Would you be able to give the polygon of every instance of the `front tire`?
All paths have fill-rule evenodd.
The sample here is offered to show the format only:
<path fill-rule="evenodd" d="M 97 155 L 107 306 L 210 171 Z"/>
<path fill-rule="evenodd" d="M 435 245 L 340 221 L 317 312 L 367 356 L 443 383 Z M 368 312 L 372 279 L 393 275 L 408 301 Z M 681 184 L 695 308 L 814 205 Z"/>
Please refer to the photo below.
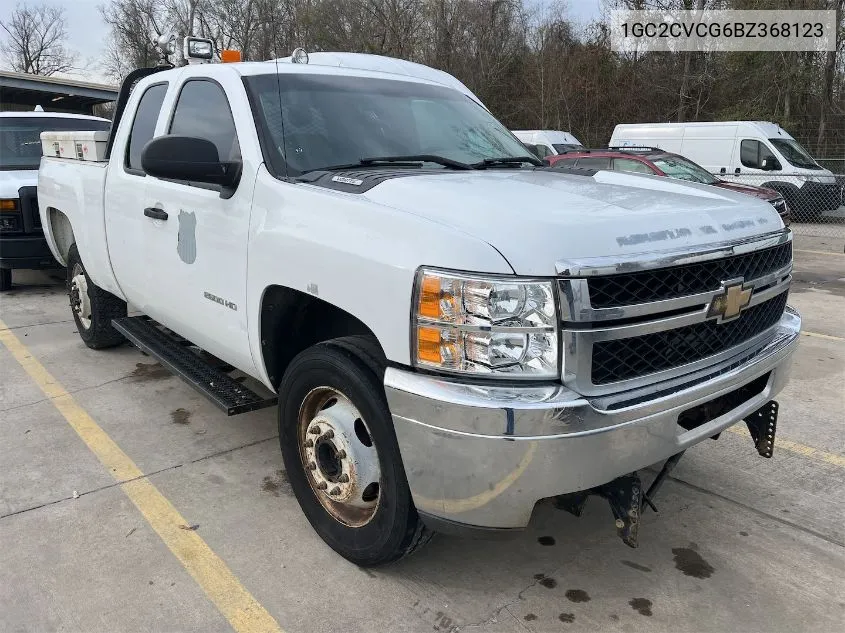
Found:
<path fill-rule="evenodd" d="M 112 319 L 127 317 L 127 307 L 125 302 L 95 285 L 87 274 L 75 244 L 72 244 L 69 250 L 67 261 L 67 287 L 74 319 L 79 335 L 88 347 L 94 349 L 102 349 L 120 345 L 126 338 L 111 326 Z"/>
<path fill-rule="evenodd" d="M 347 337 L 316 345 L 299 354 L 288 367 L 279 388 L 279 435 L 282 454 L 290 483 L 304 514 L 320 537 L 341 556 L 358 565 L 368 567 L 388 563 L 409 554 L 429 540 L 431 535 L 424 527 L 413 504 L 378 369 L 378 362 L 362 342 L 365 337 Z"/>

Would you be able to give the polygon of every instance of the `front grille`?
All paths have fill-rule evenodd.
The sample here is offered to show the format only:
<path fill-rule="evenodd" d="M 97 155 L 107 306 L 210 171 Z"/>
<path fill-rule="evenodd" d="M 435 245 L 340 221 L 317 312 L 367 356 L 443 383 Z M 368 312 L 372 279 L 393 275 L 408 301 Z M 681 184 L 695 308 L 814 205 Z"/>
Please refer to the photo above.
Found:
<path fill-rule="evenodd" d="M 792 243 L 788 242 L 778 246 L 721 259 L 634 273 L 627 273 L 595 278 L 588 281 L 591 304 L 593 308 L 619 307 L 680 297 L 719 289 L 722 282 L 741 277 L 747 280 L 752 280 L 786 267 L 792 260 Z"/>
<path fill-rule="evenodd" d="M 695 362 L 727 350 L 744 342 L 763 332 L 777 323 L 786 308 L 787 291 L 771 299 L 746 310 L 735 320 L 720 325 L 712 320 L 675 329 L 622 339 L 594 343 L 592 358 L 592 384 L 599 385 L 632 379 Z"/>

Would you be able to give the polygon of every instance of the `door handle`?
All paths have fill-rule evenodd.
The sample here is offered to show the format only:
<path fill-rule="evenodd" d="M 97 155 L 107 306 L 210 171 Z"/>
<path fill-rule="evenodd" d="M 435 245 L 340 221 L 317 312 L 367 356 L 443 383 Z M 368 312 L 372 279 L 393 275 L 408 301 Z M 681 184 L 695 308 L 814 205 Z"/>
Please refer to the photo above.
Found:
<path fill-rule="evenodd" d="M 144 208 L 144 215 L 154 219 L 166 221 L 168 218 L 168 214 L 162 209 L 152 207 Z"/>

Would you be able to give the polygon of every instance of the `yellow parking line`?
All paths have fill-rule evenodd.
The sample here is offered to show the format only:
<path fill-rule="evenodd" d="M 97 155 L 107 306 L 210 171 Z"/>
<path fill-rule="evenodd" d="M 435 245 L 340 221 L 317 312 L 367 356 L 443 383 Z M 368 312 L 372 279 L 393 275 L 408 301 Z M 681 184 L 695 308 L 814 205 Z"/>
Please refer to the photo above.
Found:
<path fill-rule="evenodd" d="M 806 331 L 802 331 L 801 334 L 807 336 L 811 337 L 838 341 L 845 342 L 845 338 L 832 335 L 825 334 Z"/>
<path fill-rule="evenodd" d="M 794 249 L 794 252 L 800 253 L 804 253 L 824 255 L 843 257 L 845 257 L 845 253 L 841 253 L 828 251 L 808 250 L 802 249 Z"/>
<path fill-rule="evenodd" d="M 191 525 L 169 501 L 145 476 L 132 460 L 73 398 L 0 320 L 0 340 L 85 443 L 118 482 L 122 482 L 120 487 L 175 556 L 200 586 L 219 611 L 239 633 L 282 633 L 280 626 L 239 581 L 227 566 L 195 531 L 179 527 Z"/>
<path fill-rule="evenodd" d="M 845 456 L 833 453 L 809 446 L 790 440 L 776 437 L 775 444 L 776 449 L 784 450 L 791 452 L 813 459 L 837 466 L 841 468 L 845 468 Z M 741 426 L 732 426 L 727 429 L 730 433 L 747 437 L 750 435 L 747 429 Z"/>

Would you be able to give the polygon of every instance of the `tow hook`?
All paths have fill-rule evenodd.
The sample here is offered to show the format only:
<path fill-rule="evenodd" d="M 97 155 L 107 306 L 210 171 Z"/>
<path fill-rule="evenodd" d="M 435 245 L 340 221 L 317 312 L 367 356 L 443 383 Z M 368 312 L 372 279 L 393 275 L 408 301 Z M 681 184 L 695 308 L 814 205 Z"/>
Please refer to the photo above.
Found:
<path fill-rule="evenodd" d="M 632 473 L 618 478 L 604 485 L 585 491 L 555 497 L 555 506 L 580 517 L 586 504 L 588 496 L 593 495 L 605 498 L 608 502 L 615 519 L 615 523 L 618 535 L 626 545 L 632 548 L 638 548 L 638 540 L 639 522 L 642 506 L 642 483 L 637 473 Z"/>
<path fill-rule="evenodd" d="M 651 484 L 647 491 L 643 492 L 642 481 L 636 472 L 618 478 L 606 484 L 586 491 L 558 496 L 555 500 L 556 507 L 568 511 L 576 516 L 581 516 L 588 496 L 593 495 L 599 496 L 607 500 L 613 514 L 618 535 L 627 546 L 637 549 L 640 518 L 645 508 L 650 507 L 654 512 L 658 511 L 653 501 L 665 480 L 683 456 L 684 450 L 667 460 Z"/>
<path fill-rule="evenodd" d="M 684 450 L 667 459 L 648 489 L 644 493 L 640 477 L 636 472 L 622 476 L 606 484 L 588 490 L 557 496 L 554 502 L 556 507 L 580 517 L 590 494 L 607 499 L 613 514 L 618 535 L 627 546 L 637 549 L 640 518 L 646 507 L 658 512 L 654 499 L 666 479 L 684 455 Z M 770 401 L 744 419 L 757 451 L 762 457 L 771 458 L 773 453 L 778 412 L 778 402 Z"/>

